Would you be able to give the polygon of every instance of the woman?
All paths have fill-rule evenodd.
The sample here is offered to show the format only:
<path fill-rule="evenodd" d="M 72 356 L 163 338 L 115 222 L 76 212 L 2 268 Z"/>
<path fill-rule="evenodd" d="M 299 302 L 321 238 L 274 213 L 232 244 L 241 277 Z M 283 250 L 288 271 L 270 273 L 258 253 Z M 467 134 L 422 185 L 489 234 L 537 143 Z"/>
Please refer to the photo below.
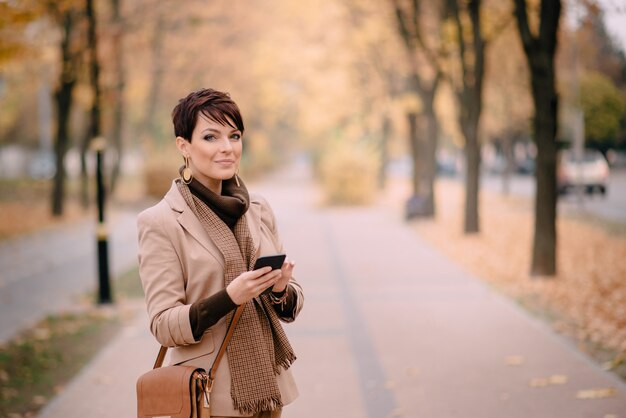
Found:
<path fill-rule="evenodd" d="M 294 262 L 286 260 L 281 269 L 264 268 L 251 270 L 258 256 L 283 253 L 272 210 L 264 199 L 250 194 L 237 174 L 241 158 L 244 127 L 238 107 L 227 94 L 210 89 L 202 89 L 181 99 L 172 114 L 177 146 L 186 164 L 181 168 L 181 178 L 175 180 L 164 198 L 157 204 L 141 213 L 138 218 L 140 276 L 144 288 L 151 330 L 160 344 L 171 347 L 171 364 L 195 365 L 209 370 L 223 340 L 234 310 L 241 304 L 245 307 L 217 373 L 211 395 L 211 415 L 222 417 L 280 417 L 283 406 L 293 401 L 298 393 L 289 367 L 296 358 L 279 321 L 290 322 L 296 318 L 302 306 L 303 296 L 301 288 L 292 277 Z"/>

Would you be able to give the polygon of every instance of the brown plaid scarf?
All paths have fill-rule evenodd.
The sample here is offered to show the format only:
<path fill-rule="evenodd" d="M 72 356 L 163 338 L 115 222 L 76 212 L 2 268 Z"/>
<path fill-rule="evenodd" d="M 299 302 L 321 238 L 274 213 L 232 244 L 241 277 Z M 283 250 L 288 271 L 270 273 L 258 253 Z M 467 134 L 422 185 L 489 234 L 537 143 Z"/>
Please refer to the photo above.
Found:
<path fill-rule="evenodd" d="M 227 350 L 232 381 L 231 394 L 235 408 L 242 413 L 253 414 L 262 411 L 273 410 L 283 405 L 275 376 L 283 369 L 288 369 L 296 357 L 268 296 L 264 295 L 247 302 Z M 245 216 L 241 216 L 232 231 L 202 200 L 192 194 L 188 186 L 181 181 L 177 181 L 178 188 L 187 204 L 199 219 L 204 228 L 221 252 L 225 261 L 225 287 L 241 274 L 251 269 L 256 261 L 254 245 Z M 228 324 L 234 313 L 230 313 L 226 319 Z"/>

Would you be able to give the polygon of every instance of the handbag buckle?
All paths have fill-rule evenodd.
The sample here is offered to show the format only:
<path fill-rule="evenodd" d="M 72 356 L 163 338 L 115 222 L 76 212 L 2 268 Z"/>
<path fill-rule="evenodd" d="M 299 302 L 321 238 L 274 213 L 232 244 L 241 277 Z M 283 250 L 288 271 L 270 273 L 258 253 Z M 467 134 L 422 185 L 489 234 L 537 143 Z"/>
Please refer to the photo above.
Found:
<path fill-rule="evenodd" d="M 210 394 L 212 390 L 214 380 L 215 379 L 211 378 L 210 374 L 204 373 L 202 375 L 202 384 L 204 395 L 204 407 L 206 408 L 210 408 Z"/>

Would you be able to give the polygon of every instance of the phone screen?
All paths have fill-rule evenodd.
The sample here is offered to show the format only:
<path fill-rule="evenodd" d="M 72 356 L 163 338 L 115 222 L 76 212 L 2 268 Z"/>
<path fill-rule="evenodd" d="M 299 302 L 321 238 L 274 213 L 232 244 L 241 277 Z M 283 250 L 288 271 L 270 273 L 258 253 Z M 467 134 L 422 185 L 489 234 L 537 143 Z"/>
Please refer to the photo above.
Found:
<path fill-rule="evenodd" d="M 264 267 L 269 266 L 274 270 L 281 268 L 286 258 L 286 254 L 277 254 L 275 255 L 271 255 L 259 257 L 256 261 L 253 270 L 256 270 Z M 261 293 L 266 294 L 270 292 L 273 286 L 271 286 Z"/>
<path fill-rule="evenodd" d="M 283 254 L 275 254 L 277 255 L 260 256 L 256 261 L 253 270 L 256 270 L 260 268 L 268 266 L 272 267 L 272 270 L 279 269 L 281 268 L 287 255 Z"/>

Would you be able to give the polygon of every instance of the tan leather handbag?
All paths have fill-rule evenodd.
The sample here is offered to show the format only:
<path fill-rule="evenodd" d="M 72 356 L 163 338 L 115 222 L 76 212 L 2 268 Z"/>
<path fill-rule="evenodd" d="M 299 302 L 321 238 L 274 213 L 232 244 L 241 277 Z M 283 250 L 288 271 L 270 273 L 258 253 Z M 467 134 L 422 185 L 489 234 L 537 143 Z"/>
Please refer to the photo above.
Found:
<path fill-rule="evenodd" d="M 137 382 L 137 418 L 169 417 L 174 418 L 210 418 L 210 396 L 214 379 L 222 357 L 231 338 L 235 327 L 242 313 L 244 304 L 236 310 L 227 332 L 211 368 L 208 373 L 205 369 L 194 366 L 173 365 L 165 367 L 161 367 L 167 351 L 167 347 L 161 346 L 152 370 L 140 376 Z"/>

